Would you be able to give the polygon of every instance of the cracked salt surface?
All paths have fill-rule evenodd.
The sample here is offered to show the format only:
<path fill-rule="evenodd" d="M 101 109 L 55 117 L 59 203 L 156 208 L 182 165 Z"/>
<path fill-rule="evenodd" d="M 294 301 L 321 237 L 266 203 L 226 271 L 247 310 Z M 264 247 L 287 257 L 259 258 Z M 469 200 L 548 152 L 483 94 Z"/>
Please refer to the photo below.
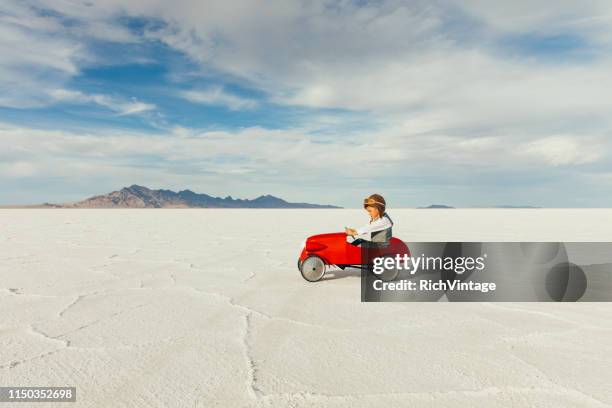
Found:
<path fill-rule="evenodd" d="M 78 387 L 76 407 L 255 406 L 333 407 L 428 406 L 610 406 L 612 402 L 612 328 L 609 304 L 430 303 L 414 304 L 360 304 L 357 273 L 336 271 L 317 284 L 304 282 L 295 268 L 296 247 L 307 235 L 338 230 L 364 221 L 362 210 L 129 210 L 0 210 L 0 277 L 0 385 L 62 385 Z M 612 241 L 612 210 L 487 210 L 394 210 L 395 234 L 411 241 L 486 240 Z"/>

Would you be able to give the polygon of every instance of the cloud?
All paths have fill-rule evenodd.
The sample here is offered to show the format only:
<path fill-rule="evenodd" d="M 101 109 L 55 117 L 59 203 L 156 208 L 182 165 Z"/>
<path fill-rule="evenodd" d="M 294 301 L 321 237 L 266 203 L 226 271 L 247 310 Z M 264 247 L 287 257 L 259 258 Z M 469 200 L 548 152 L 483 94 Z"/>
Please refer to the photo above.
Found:
<path fill-rule="evenodd" d="M 39 8 L 37 2 L 20 2 L 8 0 L 0 5 L 0 106 L 23 109 L 47 106 L 58 101 L 68 101 L 76 103 L 96 104 L 110 109 L 120 114 L 131 114 L 153 109 L 153 105 L 137 101 L 123 101 L 100 94 L 86 95 L 76 91 L 68 91 L 60 88 L 80 72 L 82 66 L 91 62 L 94 57 L 87 41 L 96 40 L 123 42 L 133 42 L 137 39 L 125 28 L 104 20 L 98 21 L 96 16 L 88 15 L 82 20 L 74 20 L 67 24 L 64 15 Z"/>
<path fill-rule="evenodd" d="M 609 172 L 612 96 L 607 90 L 611 88 L 612 3 L 605 1 L 523 1 L 505 2 L 437 0 L 383 0 L 374 2 L 271 0 L 263 10 L 259 1 L 121 1 L 117 0 L 83 1 L 33 0 L 25 3 L 7 0 L 0 9 L 0 105 L 24 108 L 62 102 L 93 104 L 125 115 L 147 111 L 155 107 L 137 99 L 71 90 L 70 80 L 97 57 L 94 43 L 99 40 L 148 46 L 163 44 L 198 66 L 196 74 L 166 90 L 191 102 L 242 111 L 270 104 L 306 112 L 299 123 L 278 131 L 257 127 L 217 133 L 184 128 L 164 135 L 124 134 L 42 134 L 19 130 L 23 150 L 31 149 L 50 170 L 60 168 L 40 145 L 62 152 L 69 164 L 106 171 L 119 178 L 142 173 L 148 164 L 151 178 L 179 183 L 201 178 L 213 186 L 217 176 L 239 190 L 272 186 L 288 192 L 292 185 L 321 190 L 344 191 L 351 183 L 369 186 L 388 183 L 389 188 L 412 188 L 435 199 L 437 190 L 467 201 L 482 198 L 500 189 L 500 199 L 539 198 L 553 202 L 554 194 L 533 193 L 532 186 L 560 187 L 567 180 Z M 220 86 L 198 87 L 197 79 L 234 85 L 265 97 L 245 98 Z M 567 39 L 558 52 L 546 52 L 549 40 L 557 38 Z M 348 111 L 362 119 L 357 129 L 337 113 Z M 146 22 L 133 31 L 124 23 L 131 18 Z M 321 110 L 337 120 L 321 121 Z M 108 63 L 119 63 L 110 52 Z M 54 136 L 53 144 L 39 143 Z"/>
<path fill-rule="evenodd" d="M 212 194 L 250 197 L 270 192 L 297 201 L 327 201 L 347 205 L 355 205 L 347 198 L 354 189 L 387 191 L 396 200 L 424 200 L 452 196 L 454 205 L 484 204 L 494 195 L 503 203 L 518 204 L 557 205 L 568 202 L 565 190 L 558 190 L 557 196 L 549 191 L 561 179 L 576 186 L 574 191 L 583 197 L 593 194 L 580 184 L 580 179 L 592 179 L 612 172 L 612 159 L 603 152 L 612 151 L 612 143 L 605 138 L 592 140 L 590 145 L 580 146 L 580 138 L 569 135 L 560 136 L 558 140 L 523 141 L 518 149 L 510 149 L 503 143 L 506 135 L 466 139 L 448 135 L 437 136 L 413 134 L 401 128 L 387 129 L 378 133 L 365 132 L 351 136 L 351 143 L 336 137 L 310 135 L 299 129 L 278 130 L 254 127 L 230 131 L 208 131 L 180 128 L 167 133 L 155 134 L 121 130 L 92 131 L 88 133 L 41 130 L 4 124 L 0 126 L 0 136 L 6 146 L 0 154 L 0 180 L 6 183 L 23 181 L 22 189 L 28 187 L 28 180 L 45 181 L 59 190 L 51 196 L 38 196 L 40 201 L 57 201 L 62 192 L 67 196 L 79 191 L 81 195 L 98 193 L 136 182 L 153 186 L 181 189 L 187 187 Z M 319 198 L 313 185 L 320 191 L 327 191 L 324 198 Z M 579 166 L 580 171 L 572 175 L 571 168 Z M 10 202 L 10 193 L 3 200 Z M 411 199 L 405 194 L 416 194 Z"/>
<path fill-rule="evenodd" d="M 32 162 L 20 161 L 16 161 L 3 165 L 3 171 L 5 175 L 14 178 L 19 178 L 30 177 L 37 174 L 38 172 L 36 164 Z"/>
<path fill-rule="evenodd" d="M 579 5 L 570 1 L 555 2 L 553 7 L 546 1 L 504 3 L 503 7 L 476 0 L 466 2 L 436 1 L 325 2 L 275 1 L 262 13 L 259 2 L 250 0 L 235 4 L 218 1 L 141 2 L 137 1 L 59 2 L 38 0 L 33 4 L 75 21 L 83 37 L 105 37 L 104 33 L 112 33 L 114 41 L 160 41 L 185 54 L 200 64 L 203 74 L 217 73 L 260 90 L 276 103 L 294 106 L 368 111 L 391 120 L 395 117 L 437 116 L 439 129 L 483 123 L 505 124 L 520 121 L 546 122 L 553 115 L 584 117 L 584 111 L 599 115 L 610 108 L 612 98 L 603 91 L 610 80 L 608 74 L 612 61 L 603 54 L 595 61 L 569 61 L 563 64 L 548 64 L 525 55 L 507 54 L 495 45 L 506 36 L 526 33 L 544 37 L 568 33 L 585 38 L 585 46 L 601 46 L 601 39 L 612 32 L 606 18 L 612 11 L 609 2 L 597 1 Z M 232 110 L 252 109 L 257 101 L 245 99 L 214 86 L 205 89 L 185 91 L 182 96 L 195 103 L 226 106 Z M 147 19 L 163 23 L 145 25 L 141 39 L 117 22 L 117 16 Z"/>
<path fill-rule="evenodd" d="M 49 83 L 63 83 L 70 77 L 78 72 L 78 61 L 84 58 L 84 51 L 81 43 L 53 34 L 62 26 L 55 18 L 48 16 L 39 16 L 35 14 L 28 8 L 18 3 L 9 1 L 0 6 L 0 105 L 19 108 L 30 107 L 39 107 L 47 103 L 46 96 L 41 90 L 46 88 Z"/>
<path fill-rule="evenodd" d="M 554 2 L 543 0 L 536 1 L 520 0 L 498 4 L 485 0 L 462 0 L 453 2 L 467 13 L 493 30 L 505 33 L 530 33 L 553 34 L 561 32 L 577 32 L 592 39 L 598 38 L 605 33 L 610 33 L 609 23 L 612 19 L 612 7 L 607 0 L 593 0 L 581 3 L 571 0 L 563 0 Z"/>
<path fill-rule="evenodd" d="M 554 166 L 571 165 L 577 165 L 597 162 L 604 157 L 603 151 L 604 147 L 601 142 L 594 142 L 591 140 L 582 140 L 566 136 L 552 136 L 525 144 L 522 150 L 525 154 L 540 158 L 545 162 Z"/>
<path fill-rule="evenodd" d="M 612 7 L 609 2 L 596 1 L 578 5 L 570 1 L 505 2 L 502 6 L 481 1 L 403 1 L 387 0 L 378 2 L 325 2 L 275 1 L 262 13 L 257 1 L 244 1 L 239 5 L 219 1 L 164 3 L 129 3 L 124 12 L 160 19 L 166 23 L 145 29 L 145 38 L 158 40 L 187 55 L 201 66 L 202 74 L 215 73 L 259 90 L 276 104 L 321 109 L 344 109 L 365 112 L 380 123 L 414 125 L 427 122 L 431 131 L 445 132 L 464 128 L 466 137 L 486 129 L 517 133 L 526 132 L 537 138 L 557 117 L 573 129 L 590 128 L 598 122 L 600 134 L 611 128 L 607 113 L 612 107 L 612 96 L 605 90 L 612 85 L 609 73 L 612 66 L 605 40 L 612 32 L 608 22 Z M 578 36 L 590 58 L 557 55 L 561 60 L 549 61 L 544 53 L 536 56 L 539 38 L 545 39 L 559 35 Z M 236 110 L 250 105 L 225 97 L 222 88 L 212 88 L 203 92 L 191 91 L 186 95 L 193 102 L 226 104 Z M 530 52 L 524 54 L 503 44 L 524 33 Z M 116 3 L 101 3 L 102 14 L 112 14 Z M 549 129 L 549 135 L 558 133 L 558 129 Z"/>
<path fill-rule="evenodd" d="M 218 106 L 224 106 L 232 110 L 247 110 L 257 108 L 257 102 L 251 99 L 243 98 L 227 92 L 220 86 L 216 86 L 205 89 L 184 91 L 180 92 L 180 96 L 194 103 Z"/>
<path fill-rule="evenodd" d="M 13 3 L 10 1 L 3 6 L 0 18 L 1 42 L 3 53 L 9 53 L 9 55 L 3 55 L 2 61 L 7 65 L 39 65 L 46 68 L 72 73 L 76 71 L 74 60 L 78 58 L 78 52 L 81 48 L 80 42 L 54 35 L 64 27 L 56 18 L 49 16 L 39 16 L 30 9 Z M 31 52 L 24 52 L 19 47 L 30 43 L 32 47 Z"/>
<path fill-rule="evenodd" d="M 101 94 L 85 94 L 78 91 L 63 89 L 55 89 L 48 91 L 52 99 L 58 102 L 63 102 L 85 104 L 96 104 L 107 108 L 118 113 L 120 115 L 128 115 L 140 113 L 155 109 L 155 105 L 142 102 L 139 101 L 134 98 L 128 101 Z"/>

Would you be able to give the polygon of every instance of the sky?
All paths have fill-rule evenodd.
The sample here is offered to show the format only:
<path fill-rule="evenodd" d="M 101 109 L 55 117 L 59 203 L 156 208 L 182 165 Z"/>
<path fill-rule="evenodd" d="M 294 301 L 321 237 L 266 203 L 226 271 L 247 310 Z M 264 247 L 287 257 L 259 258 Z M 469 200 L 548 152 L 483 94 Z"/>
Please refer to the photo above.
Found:
<path fill-rule="evenodd" d="M 244 198 L 270 194 L 292 201 L 359 207 L 365 195 L 383 193 L 391 208 L 441 204 L 460 206 L 528 205 L 550 207 L 611 207 L 612 196 L 612 2 L 605 0 L 564 1 L 398 0 L 243 0 L 239 2 L 200 0 L 3 0 L 0 4 L 0 205 L 74 201 L 134 184 Z"/>

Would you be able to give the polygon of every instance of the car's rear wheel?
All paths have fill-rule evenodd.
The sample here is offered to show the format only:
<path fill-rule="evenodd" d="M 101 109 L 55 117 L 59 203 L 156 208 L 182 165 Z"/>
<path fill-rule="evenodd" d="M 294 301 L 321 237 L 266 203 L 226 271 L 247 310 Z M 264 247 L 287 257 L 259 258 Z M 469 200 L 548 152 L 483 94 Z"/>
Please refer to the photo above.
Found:
<path fill-rule="evenodd" d="M 383 281 L 388 282 L 396 280 L 399 274 L 399 270 L 396 263 L 394 261 L 392 268 L 384 268 L 384 270 L 381 274 L 375 275 Z M 391 256 L 386 256 L 383 258 L 394 258 Z"/>
<path fill-rule="evenodd" d="M 325 272 L 326 266 L 324 262 L 320 257 L 312 255 L 306 258 L 301 264 L 300 271 L 304 279 L 310 282 L 315 282 L 320 280 L 324 276 Z"/>

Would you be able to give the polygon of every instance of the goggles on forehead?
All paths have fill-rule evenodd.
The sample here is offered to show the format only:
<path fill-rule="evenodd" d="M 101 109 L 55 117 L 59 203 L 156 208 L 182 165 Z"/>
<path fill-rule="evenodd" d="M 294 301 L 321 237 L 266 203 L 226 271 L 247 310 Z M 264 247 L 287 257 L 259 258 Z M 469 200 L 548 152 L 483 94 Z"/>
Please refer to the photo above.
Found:
<path fill-rule="evenodd" d="M 364 207 L 371 205 L 377 204 L 380 205 L 385 206 L 386 204 L 375 200 L 371 198 L 365 198 L 364 201 Z"/>

